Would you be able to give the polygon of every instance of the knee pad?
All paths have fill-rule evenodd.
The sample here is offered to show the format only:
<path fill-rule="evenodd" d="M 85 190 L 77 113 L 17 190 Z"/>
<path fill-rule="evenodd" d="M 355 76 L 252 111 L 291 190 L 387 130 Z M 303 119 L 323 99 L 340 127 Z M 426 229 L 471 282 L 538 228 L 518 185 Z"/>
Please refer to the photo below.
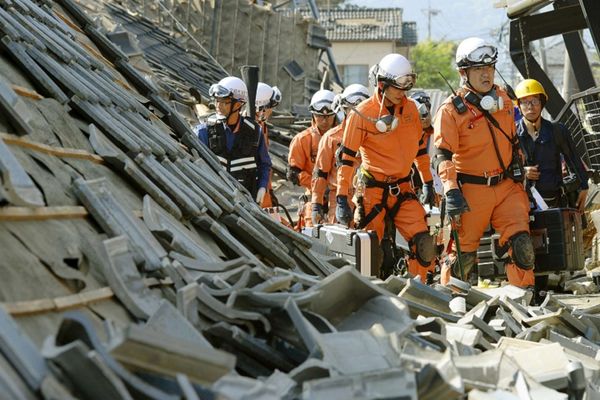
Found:
<path fill-rule="evenodd" d="M 534 267 L 535 259 L 535 254 L 532 241 L 529 234 L 525 232 L 520 232 L 509 238 L 509 242 L 512 249 L 512 253 L 511 257 L 516 266 L 525 270 L 529 270 Z"/>
<path fill-rule="evenodd" d="M 412 239 L 412 243 L 414 244 L 414 252 L 419 264 L 425 267 L 428 267 L 435 256 L 436 250 L 434 243 L 434 238 L 427 232 L 420 232 L 415 235 Z"/>
<path fill-rule="evenodd" d="M 461 257 L 460 259 L 462 264 L 464 275 L 464 279 L 468 280 L 470 272 L 477 263 L 477 252 L 461 252 Z M 460 278 L 461 274 L 460 267 L 458 261 L 458 254 L 456 257 L 450 261 L 450 265 L 451 271 L 453 276 Z"/>

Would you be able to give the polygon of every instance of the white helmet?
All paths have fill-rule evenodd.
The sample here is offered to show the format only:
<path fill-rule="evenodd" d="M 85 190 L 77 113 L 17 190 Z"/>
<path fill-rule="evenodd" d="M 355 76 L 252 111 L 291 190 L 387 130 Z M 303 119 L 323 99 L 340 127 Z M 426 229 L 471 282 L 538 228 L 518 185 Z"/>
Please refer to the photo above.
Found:
<path fill-rule="evenodd" d="M 313 114 L 326 115 L 334 115 L 333 107 L 333 103 L 335 95 L 332 91 L 328 90 L 318 90 L 312 97 L 310 102 L 309 109 Z"/>
<path fill-rule="evenodd" d="M 270 86 L 260 81 L 257 86 L 256 98 L 255 103 L 257 109 L 270 108 L 271 99 L 273 95 L 273 88 Z"/>
<path fill-rule="evenodd" d="M 279 105 L 282 99 L 282 94 L 280 90 L 279 90 L 277 86 L 273 86 L 272 89 L 273 89 L 273 93 L 271 99 L 271 103 L 270 107 L 273 108 Z"/>
<path fill-rule="evenodd" d="M 348 105 L 355 106 L 370 96 L 368 89 L 364 85 L 358 84 L 351 84 L 345 88 L 341 95 L 341 105 Z"/>
<path fill-rule="evenodd" d="M 246 84 L 239 78 L 231 76 L 221 79 L 217 84 L 210 85 L 212 86 L 209 89 L 209 94 L 211 97 L 218 98 L 230 97 L 235 100 L 246 103 L 248 99 L 248 92 Z"/>
<path fill-rule="evenodd" d="M 416 74 L 414 74 L 410 62 L 403 56 L 399 54 L 393 53 L 383 57 L 372 72 L 375 76 L 376 83 L 382 81 L 388 84 L 403 90 L 410 90 L 413 86 L 416 80 Z"/>
<path fill-rule="evenodd" d="M 455 60 L 458 69 L 469 68 L 469 67 L 493 65 L 497 62 L 497 48 L 480 38 L 475 37 L 471 37 L 462 41 L 457 48 Z"/>

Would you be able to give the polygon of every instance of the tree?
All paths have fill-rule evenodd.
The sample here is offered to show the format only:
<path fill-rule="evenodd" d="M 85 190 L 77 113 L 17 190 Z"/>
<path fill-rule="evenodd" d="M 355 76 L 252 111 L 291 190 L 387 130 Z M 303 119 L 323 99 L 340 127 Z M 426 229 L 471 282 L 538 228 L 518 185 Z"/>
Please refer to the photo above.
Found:
<path fill-rule="evenodd" d="M 454 63 L 456 44 L 452 42 L 444 41 L 424 41 L 417 44 L 412 50 L 410 54 L 410 59 L 413 63 L 414 69 L 418 75 L 417 86 L 422 88 L 448 90 L 448 87 L 439 73 L 440 71 L 448 80 L 453 87 L 457 89 L 459 82 L 459 77 Z"/>

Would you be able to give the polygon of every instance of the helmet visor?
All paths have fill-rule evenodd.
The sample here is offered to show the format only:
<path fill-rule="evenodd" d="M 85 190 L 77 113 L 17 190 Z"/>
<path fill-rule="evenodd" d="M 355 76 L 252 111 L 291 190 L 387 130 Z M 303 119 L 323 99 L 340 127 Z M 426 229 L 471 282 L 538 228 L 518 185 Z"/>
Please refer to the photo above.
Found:
<path fill-rule="evenodd" d="M 412 89 L 412 88 L 416 82 L 417 75 L 413 73 L 409 74 L 408 74 L 394 78 L 395 79 L 388 79 L 388 82 L 393 86 L 399 89 L 404 90 L 408 90 Z"/>
<path fill-rule="evenodd" d="M 426 104 L 422 103 L 420 103 L 417 108 L 421 119 L 426 118 L 429 114 L 429 110 Z"/>
<path fill-rule="evenodd" d="M 343 103 L 346 105 L 356 106 L 357 105 L 368 97 L 362 92 L 355 92 L 348 95 L 343 98 Z"/>
<path fill-rule="evenodd" d="M 497 48 L 493 46 L 486 45 L 478 48 L 469 53 L 466 57 L 467 62 L 473 65 L 487 65 L 495 63 L 497 59 Z"/>
<path fill-rule="evenodd" d="M 270 100 L 271 107 L 274 107 L 281 103 L 282 97 L 281 92 L 275 87 L 273 88 L 273 93 Z"/>
<path fill-rule="evenodd" d="M 320 101 L 318 102 L 310 105 L 309 108 L 310 112 L 317 115 L 326 115 L 326 116 L 335 114 L 336 113 L 332 110 L 332 106 L 331 102 L 327 101 Z"/>
<path fill-rule="evenodd" d="M 232 95 L 232 92 L 226 87 L 218 84 L 214 84 L 210 86 L 209 90 L 209 94 L 211 97 L 220 98 L 228 97 Z"/>

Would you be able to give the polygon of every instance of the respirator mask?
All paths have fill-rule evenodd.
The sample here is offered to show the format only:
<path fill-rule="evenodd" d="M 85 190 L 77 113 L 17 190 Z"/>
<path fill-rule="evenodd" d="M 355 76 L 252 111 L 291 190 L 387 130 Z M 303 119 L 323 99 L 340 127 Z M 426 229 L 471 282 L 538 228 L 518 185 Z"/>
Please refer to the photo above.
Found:
<path fill-rule="evenodd" d="M 470 91 L 465 95 L 465 99 L 470 103 L 492 114 L 498 111 L 503 109 L 504 105 L 502 97 L 498 95 L 495 88 L 489 91 L 489 92 L 482 96 L 479 95 L 474 92 Z"/>

